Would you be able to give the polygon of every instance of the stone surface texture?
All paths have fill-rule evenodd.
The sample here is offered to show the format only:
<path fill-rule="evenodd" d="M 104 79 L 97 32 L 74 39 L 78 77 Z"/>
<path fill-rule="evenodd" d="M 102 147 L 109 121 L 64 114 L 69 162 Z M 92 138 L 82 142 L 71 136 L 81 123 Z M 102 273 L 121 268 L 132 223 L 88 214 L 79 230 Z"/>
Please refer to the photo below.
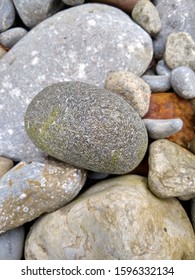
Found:
<path fill-rule="evenodd" d="M 9 158 L 0 157 L 0 178 L 13 167 L 14 164 L 12 160 L 8 159 Z"/>
<path fill-rule="evenodd" d="M 194 259 L 195 257 L 195 238 L 192 226 L 181 204 L 175 199 L 160 199 L 156 197 L 149 191 L 146 178 L 140 176 L 126 175 L 100 182 L 89 189 L 74 201 L 59 210 L 44 216 L 37 220 L 32 227 L 26 240 L 25 251 L 25 258 L 39 260 L 45 259 L 78 260 L 99 260 L 103 259 L 116 260 L 122 259 L 127 260 Z"/>
<path fill-rule="evenodd" d="M 13 159 L 16 161 L 39 157 L 40 153 L 29 140 L 25 132 L 23 120 L 25 111 L 32 98 L 42 89 L 51 84 L 63 81 L 72 80 L 86 82 L 103 87 L 107 73 L 111 71 L 127 70 L 139 75 L 143 74 L 149 65 L 152 58 L 152 41 L 148 34 L 131 20 L 125 13 L 111 6 L 99 4 L 83 4 L 58 13 L 41 23 L 34 28 L 12 48 L 0 62 L 0 74 L 1 78 L 0 85 L 0 155 Z"/>
<path fill-rule="evenodd" d="M 150 99 L 151 93 L 150 88 L 141 78 L 134 74 L 128 71 L 120 71 L 118 72 L 112 72 L 108 73 L 105 83 L 105 88 L 113 92 L 117 93 L 125 99 L 138 113 L 142 118 L 147 112 L 149 108 Z"/>
<path fill-rule="evenodd" d="M 48 160 L 44 163 L 34 162 L 31 163 L 21 162 L 3 176 L 0 181 L 0 233 L 13 229 L 40 216 L 42 213 L 53 211 L 63 206 L 74 198 L 79 192 L 85 183 L 86 177 L 86 173 L 80 169 L 52 160 Z"/>
<path fill-rule="evenodd" d="M 195 197 L 195 157 L 192 153 L 180 146 L 167 140 L 163 139 L 154 142 L 150 145 L 149 160 L 149 169 L 148 180 L 149 188 L 156 196 L 164 198 L 173 197 L 178 197 L 184 200 L 189 199 Z"/>
<path fill-rule="evenodd" d="M 13 47 L 22 37 L 27 34 L 27 30 L 23 28 L 19 27 L 15 27 L 1 33 L 0 36 L 0 44 L 1 44 L 7 48 L 9 49 Z"/>
<path fill-rule="evenodd" d="M 53 157 L 77 166 L 94 171 L 112 174 L 122 174 L 127 173 L 136 167 L 144 157 L 147 147 L 148 138 L 144 124 L 137 112 L 121 97 L 116 94 L 104 89 L 84 83 L 78 82 L 65 82 L 52 85 L 41 91 L 31 102 L 25 114 L 25 127 L 28 134 L 34 144 L 46 153 Z"/>
<path fill-rule="evenodd" d="M 165 75 L 143 75 L 142 78 L 146 83 L 150 86 L 151 92 L 155 93 L 158 92 L 163 92 L 167 91 L 171 89 L 170 78 L 169 76 Z"/>
<path fill-rule="evenodd" d="M 14 6 L 12 2 L 12 0 L 1 0 L 0 5 L 0 32 L 2 32 L 6 30 L 12 26 L 15 20 L 15 11 Z"/>

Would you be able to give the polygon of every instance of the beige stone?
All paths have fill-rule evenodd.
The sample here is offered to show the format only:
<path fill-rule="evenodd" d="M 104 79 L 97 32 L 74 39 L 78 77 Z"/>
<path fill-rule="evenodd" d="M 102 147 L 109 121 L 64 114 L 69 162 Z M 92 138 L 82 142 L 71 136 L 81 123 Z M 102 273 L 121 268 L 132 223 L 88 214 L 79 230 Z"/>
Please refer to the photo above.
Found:
<path fill-rule="evenodd" d="M 12 160 L 4 157 L 0 157 L 0 178 L 14 166 L 12 165 L 14 165 Z"/>

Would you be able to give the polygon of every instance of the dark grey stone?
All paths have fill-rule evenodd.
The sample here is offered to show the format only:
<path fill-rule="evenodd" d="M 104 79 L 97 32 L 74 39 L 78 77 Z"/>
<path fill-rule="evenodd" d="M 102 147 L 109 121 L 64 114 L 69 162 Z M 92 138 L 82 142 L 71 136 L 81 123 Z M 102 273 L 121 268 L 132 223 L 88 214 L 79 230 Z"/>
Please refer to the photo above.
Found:
<path fill-rule="evenodd" d="M 84 0 L 62 0 L 66 5 L 73 6 L 79 5 L 84 3 L 86 1 Z"/>
<path fill-rule="evenodd" d="M 195 230 L 195 197 L 193 200 L 192 198 L 191 205 L 191 217 L 194 230 Z"/>
<path fill-rule="evenodd" d="M 167 66 L 164 60 L 159 60 L 156 66 L 156 72 L 158 75 L 162 75 L 169 76 L 170 78 L 171 73 L 171 69 Z"/>
<path fill-rule="evenodd" d="M 19 27 L 14 27 L 16 28 L 12 28 L 6 31 L 1 33 L 0 36 L 0 44 L 1 44 L 6 47 L 10 49 L 11 48 L 23 37 L 27 34 L 27 30 L 23 28 Z"/>
<path fill-rule="evenodd" d="M 164 92 L 170 90 L 171 86 L 170 82 L 170 78 L 169 76 L 161 75 L 143 75 L 142 78 L 146 83 L 150 86 L 151 92 Z"/>
<path fill-rule="evenodd" d="M 11 0 L 1 0 L 0 3 L 0 32 L 2 32 L 6 30 L 12 26 L 15 20 L 15 11 L 14 6 Z"/>
<path fill-rule="evenodd" d="M 45 152 L 53 157 L 71 164 L 90 170 L 103 173 L 114 174 L 122 174 L 127 173 L 134 169 L 142 160 L 146 152 L 148 139 L 145 126 L 138 114 L 122 97 L 112 92 L 85 83 L 77 82 L 65 82 L 52 85 L 41 91 L 31 102 L 27 109 L 25 117 L 25 127 L 28 134 L 34 144 Z"/>
<path fill-rule="evenodd" d="M 109 175 L 110 174 L 97 172 L 92 171 L 88 171 L 88 178 L 90 179 L 99 180 L 107 178 Z"/>

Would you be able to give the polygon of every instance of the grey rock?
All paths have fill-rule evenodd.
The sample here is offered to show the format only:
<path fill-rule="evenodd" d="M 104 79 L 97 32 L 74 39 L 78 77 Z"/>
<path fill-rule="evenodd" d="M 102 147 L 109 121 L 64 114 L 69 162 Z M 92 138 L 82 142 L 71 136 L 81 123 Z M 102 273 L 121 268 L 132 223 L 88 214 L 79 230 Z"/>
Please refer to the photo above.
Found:
<path fill-rule="evenodd" d="M 134 109 L 142 117 L 148 112 L 150 101 L 151 92 L 150 88 L 141 78 L 134 74 L 128 71 L 119 71 L 117 72 L 112 72 L 108 73 L 105 83 L 105 88 L 122 96 Z"/>
<path fill-rule="evenodd" d="M 156 8 L 150 1 L 146 0 L 139 0 L 135 5 L 132 11 L 132 16 L 133 20 L 137 23 L 143 28 L 152 36 L 154 36 L 158 34 L 161 29 L 161 20 L 157 9 Z"/>
<path fill-rule="evenodd" d="M 178 95 L 184 99 L 190 99 L 195 98 L 195 73 L 190 68 L 183 66 L 174 69 L 171 74 L 170 81 L 172 86 L 174 90 Z"/>
<path fill-rule="evenodd" d="M 195 197 L 193 200 L 192 198 L 191 205 L 191 215 L 192 223 L 195 231 Z"/>
<path fill-rule="evenodd" d="M 171 89 L 170 78 L 169 76 L 165 75 L 143 75 L 142 78 L 146 83 L 150 86 L 151 92 L 163 92 L 167 91 Z"/>
<path fill-rule="evenodd" d="M 64 3 L 70 6 L 74 6 L 82 4 L 86 1 L 84 0 L 62 0 Z"/>
<path fill-rule="evenodd" d="M 0 32 L 2 32 L 6 30 L 12 26 L 15 20 L 15 11 L 14 6 L 11 0 L 1 0 L 0 3 Z"/>
<path fill-rule="evenodd" d="M 1 44 L 7 48 L 11 48 L 23 37 L 27 34 L 27 30 L 23 28 L 19 27 L 14 27 L 16 28 L 12 28 L 6 31 L 1 33 L 0 36 L 0 44 Z"/>
<path fill-rule="evenodd" d="M 19 260 L 22 258 L 24 245 L 24 240 L 25 234 L 24 227 L 22 226 L 20 227 L 19 227 L 1 234 L 0 235 L 0 260 Z"/>
<path fill-rule="evenodd" d="M 153 139 L 162 139 L 170 136 L 176 133 L 182 129 L 183 125 L 183 121 L 179 118 L 174 118 L 176 119 L 143 119 L 147 129 L 149 137 Z"/>
<path fill-rule="evenodd" d="M 97 172 L 92 171 L 88 171 L 88 177 L 89 179 L 100 180 L 107 178 L 109 175 L 109 174 Z"/>
<path fill-rule="evenodd" d="M 0 178 L 8 171 L 12 168 L 14 164 L 13 165 L 13 161 L 7 158 L 1 157 L 0 158 Z"/>
<path fill-rule="evenodd" d="M 44 163 L 34 162 L 29 163 L 21 162 L 5 174 L 0 180 L 0 233 L 13 229 L 25 223 L 33 220 L 38 217 L 43 213 L 53 211 L 63 206 L 74 198 L 79 192 L 85 183 L 86 177 L 86 173 L 82 170 L 66 164 L 52 160 L 48 160 Z"/>
<path fill-rule="evenodd" d="M 165 54 L 164 57 L 167 65 L 172 69 L 181 66 L 186 66 L 192 68 L 195 72 L 195 42 L 192 37 L 188 33 L 184 32 L 180 32 L 176 33 L 172 33 L 168 36 L 166 44 Z"/>
<path fill-rule="evenodd" d="M 47 86 L 54 83 L 70 80 L 76 80 L 96 85 L 103 87 L 107 73 L 111 71 L 128 70 L 138 75 L 142 75 L 148 67 L 152 58 L 152 41 L 148 34 L 131 20 L 128 15 L 118 9 L 107 5 L 95 4 L 84 4 L 58 13 L 38 25 L 32 30 L 13 47 L 0 62 L 0 155 L 19 161 L 24 159 L 40 157 L 41 153 L 29 140 L 25 132 L 23 120 L 25 111 L 32 98 L 40 91 Z"/>
<path fill-rule="evenodd" d="M 149 154 L 149 168 L 148 181 L 150 190 L 157 196 L 162 198 L 175 197 L 179 197 L 179 199 L 186 200 L 195 197 L 195 157 L 192 153 L 180 146 L 167 140 L 163 139 L 161 140 L 157 140 L 150 145 Z"/>
<path fill-rule="evenodd" d="M 170 77 L 171 73 L 171 69 L 167 66 L 164 60 L 159 60 L 156 66 L 156 73 L 159 75 L 165 75 Z"/>
<path fill-rule="evenodd" d="M 25 127 L 28 134 L 34 144 L 46 153 L 55 158 L 86 169 L 98 172 L 113 174 L 122 174 L 127 173 L 135 168 L 140 163 L 144 156 L 147 148 L 147 133 L 143 122 L 137 113 L 125 100 L 116 94 L 89 84 L 78 82 L 65 82 L 52 85 L 43 90 L 32 100 L 27 109 L 25 116 Z"/>
<path fill-rule="evenodd" d="M 194 30 L 195 23 L 195 19 L 194 15 L 195 13 L 195 9 L 194 0 L 176 0 L 172 1 L 168 0 L 154 0 L 153 2 L 157 9 L 159 13 L 161 19 L 162 25 L 161 31 L 157 35 L 153 42 L 154 42 L 154 53 L 157 58 L 162 58 L 164 54 L 167 37 L 169 34 L 182 31 L 184 32 L 188 32 L 192 37 L 195 41 L 195 28 Z"/>
<path fill-rule="evenodd" d="M 55 212 L 46 215 L 38 219 L 33 225 L 27 237 L 25 247 L 25 259 L 46 260 L 52 259 L 69 260 L 100 260 L 104 259 L 113 260 L 148 260 L 195 259 L 195 238 L 193 229 L 188 217 L 180 203 L 175 199 L 160 199 L 156 197 L 149 191 L 146 178 L 140 176 L 130 175 L 126 175 L 100 182 L 92 187 L 68 205 Z"/>

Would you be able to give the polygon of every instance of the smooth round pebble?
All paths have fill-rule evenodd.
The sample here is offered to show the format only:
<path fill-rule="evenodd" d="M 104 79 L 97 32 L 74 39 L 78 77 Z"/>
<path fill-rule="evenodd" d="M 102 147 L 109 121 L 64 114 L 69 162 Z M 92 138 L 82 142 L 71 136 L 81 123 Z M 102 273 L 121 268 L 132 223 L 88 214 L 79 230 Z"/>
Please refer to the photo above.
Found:
<path fill-rule="evenodd" d="M 0 44 L 1 44 L 7 48 L 9 49 L 13 47 L 19 40 L 27 34 L 27 30 L 23 28 L 19 27 L 15 27 L 1 33 L 0 36 Z"/>
<path fill-rule="evenodd" d="M 12 160 L 4 157 L 0 157 L 0 178 L 14 166 L 14 164 Z"/>
<path fill-rule="evenodd" d="M 149 85 L 152 92 L 165 92 L 169 90 L 170 90 L 171 86 L 170 81 L 170 77 L 166 75 L 143 75 L 142 78 L 145 82 Z"/>
<path fill-rule="evenodd" d="M 169 76 L 170 78 L 171 73 L 171 69 L 167 66 L 164 60 L 159 60 L 156 66 L 156 72 L 158 75 L 162 75 Z"/>
<path fill-rule="evenodd" d="M 15 19 L 15 11 L 14 6 L 12 0 L 1 0 L 0 3 L 0 32 L 2 32 L 6 30 L 11 27 L 14 23 Z"/>
<path fill-rule="evenodd" d="M 88 171 L 88 175 L 87 173 L 88 178 L 97 180 L 101 180 L 106 178 L 111 174 L 102 173 L 98 172 Z"/>

